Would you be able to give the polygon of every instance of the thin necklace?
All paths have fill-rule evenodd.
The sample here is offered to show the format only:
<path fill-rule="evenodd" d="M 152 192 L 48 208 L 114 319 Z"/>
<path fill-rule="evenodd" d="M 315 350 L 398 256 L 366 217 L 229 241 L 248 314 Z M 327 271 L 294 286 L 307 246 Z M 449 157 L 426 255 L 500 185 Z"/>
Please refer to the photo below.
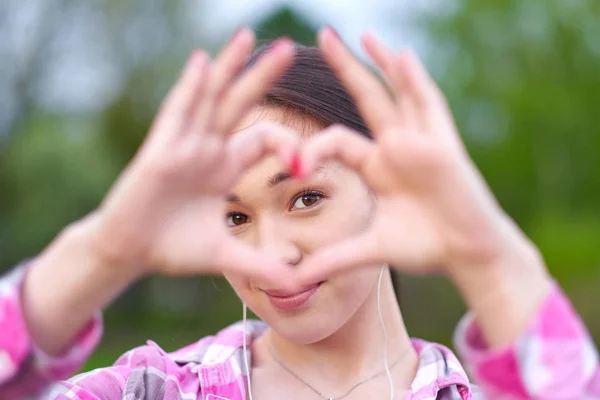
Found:
<path fill-rule="evenodd" d="M 385 369 L 367 378 L 360 381 L 354 385 L 343 394 L 339 396 L 335 397 L 330 396 L 326 396 L 320 392 L 295 373 L 282 362 L 277 356 L 272 346 L 269 346 L 269 352 L 274 361 L 285 370 L 323 399 L 328 400 L 338 400 L 343 398 L 350 394 L 351 392 L 359 386 L 385 373 L 386 371 Z M 392 364 L 389 366 L 389 370 L 393 369 L 406 355 L 411 346 L 409 346 L 405 352 Z"/>

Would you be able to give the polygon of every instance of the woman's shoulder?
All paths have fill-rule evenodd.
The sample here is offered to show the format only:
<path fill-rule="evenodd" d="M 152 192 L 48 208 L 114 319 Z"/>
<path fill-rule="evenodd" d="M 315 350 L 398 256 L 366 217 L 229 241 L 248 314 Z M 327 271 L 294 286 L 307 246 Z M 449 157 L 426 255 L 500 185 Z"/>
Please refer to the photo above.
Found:
<path fill-rule="evenodd" d="M 212 365 L 223 363 L 229 360 L 239 351 L 243 348 L 244 338 L 244 331 L 248 346 L 266 330 L 266 325 L 263 321 L 249 320 L 245 324 L 242 320 L 228 326 L 213 335 L 203 337 L 195 342 L 173 351 L 167 351 L 154 341 L 149 340 L 143 345 L 130 350 L 121 356 L 114 365 L 121 366 L 128 365 L 132 367 L 138 367 L 146 365 L 158 368 L 166 362 L 171 362 L 181 366 L 190 364 L 191 366 Z"/>
<path fill-rule="evenodd" d="M 136 393 L 185 394 L 184 398 L 194 398 L 201 388 L 220 388 L 225 391 L 233 382 L 236 388 L 242 376 L 244 331 L 248 345 L 265 331 L 266 325 L 259 321 L 247 321 L 245 327 L 243 321 L 233 324 L 212 335 L 204 337 L 193 343 L 169 353 L 152 341 L 148 341 L 146 345 L 140 346 L 130 350 L 121 356 L 112 367 L 97 369 L 74 377 L 64 382 L 60 382 L 50 387 L 44 399 L 55 399 L 67 392 L 75 394 L 75 398 L 84 398 L 88 395 L 101 393 L 109 398 L 125 398 Z"/>

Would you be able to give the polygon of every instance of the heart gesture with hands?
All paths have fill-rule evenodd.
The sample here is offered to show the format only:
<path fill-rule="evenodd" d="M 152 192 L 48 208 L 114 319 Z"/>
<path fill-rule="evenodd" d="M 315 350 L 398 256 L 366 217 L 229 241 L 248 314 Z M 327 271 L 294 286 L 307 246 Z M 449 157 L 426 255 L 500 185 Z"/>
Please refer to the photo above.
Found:
<path fill-rule="evenodd" d="M 193 53 L 176 85 L 166 99 L 143 145 L 95 212 L 76 224 L 37 258 L 24 286 L 25 315 L 33 337 L 50 354 L 59 354 L 97 310 L 107 305 L 118 293 L 140 277 L 152 273 L 171 275 L 240 274 L 281 290 L 302 288 L 348 269 L 384 263 L 411 273 L 442 272 L 462 277 L 455 280 L 469 304 L 491 344 L 507 343 L 520 331 L 548 286 L 544 281 L 545 268 L 532 245 L 501 209 L 467 154 L 441 92 L 412 53 L 393 54 L 370 35 L 364 36 L 364 47 L 390 83 L 394 93 L 393 99 L 378 80 L 352 55 L 332 29 L 320 30 L 319 43 L 323 56 L 353 99 L 373 137 L 374 141 L 344 126 L 333 126 L 301 143 L 302 136 L 276 124 L 257 123 L 236 136 L 232 131 L 265 96 L 292 63 L 295 51 L 292 41 L 280 38 L 250 66 L 245 65 L 255 45 L 254 34 L 246 28 L 239 31 L 213 62 L 203 51 Z M 337 161 L 358 172 L 377 198 L 375 211 L 366 230 L 358 236 L 316 250 L 292 268 L 280 258 L 233 237 L 225 222 L 226 200 L 237 180 L 252 166 L 269 155 L 275 155 L 299 178 L 313 174 L 323 162 Z M 489 266 L 512 264 L 510 278 L 494 276 L 484 284 L 471 278 Z M 527 263 L 536 267 L 527 280 L 521 276 Z M 59 296 L 45 288 L 59 287 Z"/>
<path fill-rule="evenodd" d="M 312 174 L 320 164 L 329 161 L 339 162 L 358 172 L 377 197 L 377 207 L 369 228 L 360 235 L 322 249 L 310 256 L 299 273 L 301 281 L 314 282 L 349 268 L 386 263 L 402 271 L 421 274 L 455 271 L 497 263 L 506 255 L 506 249 L 527 241 L 502 210 L 466 152 L 443 95 L 414 54 L 408 51 L 395 55 L 369 34 L 363 35 L 363 46 L 390 84 L 395 98 L 391 97 L 384 87 L 350 52 L 331 28 L 320 31 L 319 45 L 327 61 L 353 98 L 373 136 L 373 140 L 344 126 L 333 126 L 316 135 L 303 146 L 301 155 L 302 177 Z"/>

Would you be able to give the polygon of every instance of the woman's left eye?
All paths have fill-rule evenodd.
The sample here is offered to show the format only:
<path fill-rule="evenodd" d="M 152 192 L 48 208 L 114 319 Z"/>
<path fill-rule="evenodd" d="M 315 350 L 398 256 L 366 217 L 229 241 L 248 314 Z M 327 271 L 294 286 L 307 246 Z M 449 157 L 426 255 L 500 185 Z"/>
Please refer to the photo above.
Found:
<path fill-rule="evenodd" d="M 308 208 L 313 206 L 319 202 L 323 197 L 322 193 L 315 192 L 308 192 L 300 195 L 296 198 L 292 206 L 292 209 L 297 209 Z"/>

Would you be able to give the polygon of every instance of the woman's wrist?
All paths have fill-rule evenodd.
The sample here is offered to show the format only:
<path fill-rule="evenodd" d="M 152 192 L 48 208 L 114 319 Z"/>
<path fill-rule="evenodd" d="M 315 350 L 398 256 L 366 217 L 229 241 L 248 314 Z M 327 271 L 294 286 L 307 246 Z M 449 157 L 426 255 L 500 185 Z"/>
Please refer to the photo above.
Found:
<path fill-rule="evenodd" d="M 71 240 L 78 243 L 82 247 L 94 266 L 100 270 L 105 270 L 116 277 L 121 277 L 125 280 L 136 280 L 141 278 L 150 273 L 149 272 L 139 254 L 134 255 L 130 244 L 115 239 L 116 235 L 112 235 L 104 229 L 101 211 L 96 210 L 80 220 L 75 222 L 66 228 L 64 232 L 65 236 L 70 236 Z"/>
<path fill-rule="evenodd" d="M 551 288 L 552 282 L 543 260 L 538 250 L 519 230 L 505 238 L 494 256 L 478 265 L 454 265 L 447 270 L 449 276 L 456 286 L 479 325 L 488 345 L 492 348 L 502 347 L 515 341 L 522 333 Z"/>
<path fill-rule="evenodd" d="M 110 265 L 110 259 L 97 249 L 94 233 L 90 228 L 88 220 L 82 220 L 71 225 L 63 230 L 58 236 L 32 263 L 25 279 L 22 291 L 23 312 L 30 335 L 39 348 L 52 356 L 61 355 L 77 335 L 92 319 L 100 311 L 125 289 L 141 277 L 141 272 L 118 265 Z"/>

